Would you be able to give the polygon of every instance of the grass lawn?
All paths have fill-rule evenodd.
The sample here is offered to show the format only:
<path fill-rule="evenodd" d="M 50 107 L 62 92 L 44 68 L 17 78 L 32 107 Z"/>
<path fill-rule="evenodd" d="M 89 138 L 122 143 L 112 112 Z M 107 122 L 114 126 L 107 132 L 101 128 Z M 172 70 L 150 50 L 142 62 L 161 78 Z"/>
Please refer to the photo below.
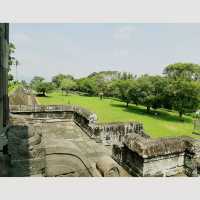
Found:
<path fill-rule="evenodd" d="M 193 128 L 193 123 L 192 118 L 188 116 L 186 118 L 184 115 L 184 122 L 179 121 L 177 113 L 173 112 L 167 112 L 166 110 L 162 109 L 157 110 L 158 115 L 154 115 L 153 113 L 149 114 L 146 113 L 146 108 L 142 106 L 131 105 L 127 108 L 125 107 L 125 103 L 121 102 L 117 100 L 109 99 L 105 99 L 101 100 L 97 97 L 92 97 L 82 96 L 71 94 L 67 96 L 63 95 L 60 93 L 52 93 L 47 95 L 49 97 L 38 97 L 39 104 L 47 105 L 66 104 L 70 104 L 79 105 L 97 114 L 99 122 L 134 121 L 138 121 L 144 123 L 144 128 L 146 133 L 155 138 L 158 137 L 175 136 L 186 135 L 198 138 L 200 138 L 200 136 L 196 136 L 192 134 Z"/>

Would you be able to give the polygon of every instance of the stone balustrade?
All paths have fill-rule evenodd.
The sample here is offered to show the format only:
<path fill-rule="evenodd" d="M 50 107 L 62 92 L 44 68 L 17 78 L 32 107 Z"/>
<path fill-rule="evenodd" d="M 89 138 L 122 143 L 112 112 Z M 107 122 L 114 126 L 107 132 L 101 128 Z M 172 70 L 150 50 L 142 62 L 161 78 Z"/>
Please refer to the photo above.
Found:
<path fill-rule="evenodd" d="M 111 145 L 115 144 L 122 143 L 124 139 L 123 139 L 125 135 L 132 133 L 140 134 L 144 137 L 150 137 L 144 133 L 143 124 L 136 122 L 126 122 L 104 123 L 97 123 L 97 118 L 96 114 L 89 111 L 79 106 L 71 105 L 32 105 L 34 106 L 26 105 L 10 105 L 10 112 L 13 114 L 24 115 L 28 115 L 34 118 L 58 118 L 56 119 L 62 118 L 72 120 L 79 125 L 81 129 L 85 131 L 90 137 L 95 139 L 98 142 L 102 143 L 106 145 Z"/>

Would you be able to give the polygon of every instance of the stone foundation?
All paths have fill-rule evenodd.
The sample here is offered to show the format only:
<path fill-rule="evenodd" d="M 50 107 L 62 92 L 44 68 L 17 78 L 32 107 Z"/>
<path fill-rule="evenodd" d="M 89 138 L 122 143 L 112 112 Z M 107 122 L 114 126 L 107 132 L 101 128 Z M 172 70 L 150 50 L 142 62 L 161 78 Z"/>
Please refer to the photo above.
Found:
<path fill-rule="evenodd" d="M 95 114 L 79 107 L 71 106 L 10 106 L 11 114 L 10 126 L 7 130 L 8 142 L 8 156 L 10 156 L 10 165 L 9 172 L 10 176 L 101 176 L 139 176 L 143 177 L 170 176 L 199 176 L 200 172 L 200 141 L 187 137 L 166 138 L 152 139 L 144 133 L 142 124 L 136 122 L 122 123 L 96 123 L 97 119 Z"/>
<path fill-rule="evenodd" d="M 111 161 L 111 152 L 110 148 L 106 148 L 103 144 L 97 144 L 93 133 L 96 126 L 96 116 L 82 108 L 73 106 L 17 106 L 15 105 L 10 107 L 11 112 L 10 123 L 7 133 L 8 141 L 8 153 L 10 157 L 11 164 L 9 170 L 10 171 L 9 176 L 73 176 L 78 177 L 82 176 L 86 177 L 97 176 L 102 176 L 102 173 L 97 168 L 96 164 L 100 159 L 101 163 L 106 162 L 105 157 L 110 157 Z M 115 162 L 115 167 L 124 175 L 129 176 L 129 174 Z M 107 176 L 105 171 L 103 174 Z"/>
<path fill-rule="evenodd" d="M 141 137 L 140 135 L 133 134 L 125 137 L 124 143 L 121 146 L 117 145 L 113 145 L 112 157 L 132 175 L 137 176 L 149 177 L 150 176 L 154 177 L 158 176 L 162 177 L 163 176 L 198 176 L 197 160 L 199 159 L 200 141 L 198 141 L 188 137 L 166 138 L 158 139 L 153 140 L 153 139 Z"/>

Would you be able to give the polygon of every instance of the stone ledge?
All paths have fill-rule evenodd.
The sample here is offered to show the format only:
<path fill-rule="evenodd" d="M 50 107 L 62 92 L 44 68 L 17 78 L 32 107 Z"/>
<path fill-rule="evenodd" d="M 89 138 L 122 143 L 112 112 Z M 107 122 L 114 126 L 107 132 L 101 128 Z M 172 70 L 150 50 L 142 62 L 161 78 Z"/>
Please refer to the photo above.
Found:
<path fill-rule="evenodd" d="M 125 138 L 124 144 L 131 150 L 135 152 L 139 155 L 144 158 L 146 158 L 172 154 L 177 153 L 181 153 L 185 151 L 186 149 L 190 147 L 193 140 L 192 138 L 183 136 L 178 137 L 174 138 L 163 138 L 155 139 L 145 138 L 141 136 L 136 134 L 131 134 L 133 135 L 127 135 Z"/>

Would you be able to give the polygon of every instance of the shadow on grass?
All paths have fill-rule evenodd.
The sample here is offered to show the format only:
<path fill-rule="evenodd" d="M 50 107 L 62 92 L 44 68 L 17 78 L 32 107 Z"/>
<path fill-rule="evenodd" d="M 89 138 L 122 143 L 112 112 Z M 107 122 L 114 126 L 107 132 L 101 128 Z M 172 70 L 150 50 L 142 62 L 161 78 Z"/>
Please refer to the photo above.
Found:
<path fill-rule="evenodd" d="M 153 110 L 149 113 L 147 113 L 146 108 L 142 108 L 138 106 L 130 105 L 127 107 L 124 105 L 117 104 L 113 103 L 109 104 L 114 107 L 118 107 L 123 109 L 123 111 L 131 113 L 135 113 L 135 114 L 148 116 L 154 119 L 162 120 L 167 121 L 173 122 L 192 123 L 192 119 L 184 117 L 183 118 L 184 121 L 180 121 L 179 117 L 175 115 L 173 115 L 169 113 L 159 110 Z M 157 113 L 157 115 L 154 114 Z"/>

